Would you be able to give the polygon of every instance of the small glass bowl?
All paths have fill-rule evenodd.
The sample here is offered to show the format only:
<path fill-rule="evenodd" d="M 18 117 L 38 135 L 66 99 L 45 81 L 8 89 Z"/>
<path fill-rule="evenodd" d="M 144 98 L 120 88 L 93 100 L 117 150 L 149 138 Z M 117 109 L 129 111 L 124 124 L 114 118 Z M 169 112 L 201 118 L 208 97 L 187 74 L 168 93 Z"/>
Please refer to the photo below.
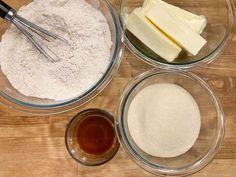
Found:
<path fill-rule="evenodd" d="M 184 9 L 196 14 L 205 16 L 208 22 L 206 27 L 201 35 L 207 40 L 207 43 L 202 49 L 196 56 L 188 56 L 186 53 L 180 54 L 178 58 L 172 62 L 169 62 L 160 57 L 148 48 L 126 29 L 125 25 L 125 19 L 126 15 L 132 12 L 136 8 L 142 6 L 144 0 L 136 0 L 135 2 L 132 0 L 121 0 L 120 11 L 120 22 L 124 25 L 126 42 L 127 47 L 138 57 L 145 62 L 151 65 L 156 67 L 165 69 L 172 68 L 172 69 L 181 68 L 185 69 L 190 68 L 201 65 L 205 63 L 209 63 L 219 56 L 223 52 L 230 42 L 233 36 L 235 12 L 233 0 L 210 0 L 206 1 L 184 0 L 179 1 L 173 0 L 166 0 L 166 2 Z"/>
<path fill-rule="evenodd" d="M 121 61 L 124 48 L 123 41 L 124 43 L 124 36 L 120 26 L 118 17 L 116 14 L 117 6 L 116 2 L 109 2 L 106 0 L 85 0 L 93 7 L 101 11 L 107 20 L 111 33 L 111 39 L 113 43 L 111 48 L 110 63 L 102 77 L 98 79 L 96 83 L 86 90 L 82 93 L 74 97 L 59 101 L 44 99 L 26 96 L 22 94 L 13 87 L 10 83 L 8 79 L 0 68 L 0 102 L 12 108 L 23 111 L 35 114 L 44 115 L 50 114 L 61 113 L 75 108 L 89 101 L 102 91 L 108 84 L 111 81 L 119 67 Z M 0 40 L 2 34 L 7 28 L 10 24 L 5 23 L 0 26 Z M 18 6 L 26 5 L 24 2 L 20 3 L 19 1 Z M 77 2 L 80 3 L 80 1 Z"/>
<path fill-rule="evenodd" d="M 189 72 L 170 70 L 162 71 L 155 69 L 138 76 L 130 82 L 123 92 L 116 113 L 117 118 L 116 125 L 116 129 L 119 140 L 122 146 L 126 152 L 139 166 L 152 173 L 157 175 L 184 176 L 192 174 L 200 170 L 212 161 L 218 151 L 223 140 L 225 127 L 224 114 L 218 99 L 209 86 L 201 79 L 195 75 Z M 127 115 L 130 104 L 135 96 L 144 88 L 155 83 L 170 83 L 178 85 L 187 90 L 194 98 L 198 104 L 201 116 L 201 127 L 199 136 L 191 149 L 182 155 L 172 158 L 160 158 L 149 155 L 144 152 L 136 145 L 131 136 L 128 128 Z"/>
<path fill-rule="evenodd" d="M 99 109 L 89 109 L 81 112 L 76 115 L 70 122 L 66 131 L 65 138 L 65 143 L 68 151 L 72 158 L 76 160 L 78 162 L 84 165 L 89 166 L 93 166 L 100 165 L 108 161 L 114 157 L 119 148 L 119 143 L 117 137 L 115 133 L 115 121 L 113 116 L 109 113 L 103 110 Z M 86 118 L 90 118 L 91 116 L 95 116 L 101 118 L 101 119 L 105 119 L 110 122 L 110 123 L 114 129 L 114 135 L 115 135 L 112 146 L 109 149 L 109 150 L 104 153 L 97 155 L 89 154 L 83 151 L 80 147 L 78 143 L 76 137 L 77 139 L 76 129 L 77 131 L 79 126 Z"/>

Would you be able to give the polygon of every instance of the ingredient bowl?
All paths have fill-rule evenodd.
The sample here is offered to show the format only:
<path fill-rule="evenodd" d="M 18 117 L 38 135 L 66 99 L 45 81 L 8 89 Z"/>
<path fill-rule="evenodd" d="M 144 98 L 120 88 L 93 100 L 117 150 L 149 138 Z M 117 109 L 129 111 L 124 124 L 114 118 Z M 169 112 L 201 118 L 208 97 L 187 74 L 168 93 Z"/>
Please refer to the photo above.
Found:
<path fill-rule="evenodd" d="M 116 116 L 117 116 L 116 129 L 119 140 L 123 148 L 129 156 L 132 159 L 141 167 L 150 172 L 157 175 L 184 176 L 197 172 L 211 162 L 218 151 L 223 140 L 225 127 L 224 118 L 224 114 L 218 99 L 209 86 L 201 79 L 192 73 L 172 70 L 162 71 L 154 69 L 137 77 L 130 82 L 123 92 L 117 109 Z M 131 136 L 128 125 L 128 111 L 130 106 L 136 95 L 149 86 L 158 83 L 175 84 L 183 88 L 189 92 L 195 100 L 199 108 L 201 117 L 201 126 L 199 136 L 191 149 L 179 156 L 166 158 L 164 157 L 156 157 L 146 153 L 139 148 Z M 148 108 L 148 103 L 146 103 L 146 104 Z"/>
<path fill-rule="evenodd" d="M 107 162 L 114 157 L 119 148 L 119 143 L 117 137 L 115 133 L 114 121 L 114 117 L 109 113 L 103 110 L 99 109 L 89 109 L 81 112 L 76 115 L 70 122 L 67 128 L 65 135 L 65 143 L 68 151 L 72 158 L 78 162 L 84 165 L 91 166 L 100 165 Z"/>
<path fill-rule="evenodd" d="M 34 97 L 26 96 L 21 93 L 12 86 L 8 79 L 4 74 L 1 68 L 0 75 L 0 88 L 1 102 L 9 106 L 14 108 L 32 113 L 41 114 L 47 114 L 58 113 L 66 111 L 72 109 L 81 105 L 90 100 L 106 87 L 107 84 L 109 83 L 116 72 L 120 64 L 123 51 L 123 34 L 120 27 L 118 19 L 116 15 L 115 10 L 117 7 L 115 3 L 110 3 L 105 0 L 86 0 L 86 2 L 96 9 L 102 12 L 107 21 L 111 33 L 111 37 L 112 45 L 110 51 L 110 63 L 106 69 L 103 73 L 102 77 L 95 81 L 94 85 L 92 85 L 83 92 L 71 98 L 66 99 L 58 101 L 46 99 L 42 99 Z M 9 26 L 10 25 L 1 21 L 2 25 L 0 27 L 0 40 L 1 37 Z M 51 84 L 42 83 L 42 87 L 46 87 Z M 19 7 L 26 4 L 18 2 Z M 55 6 L 61 3 L 61 1 L 57 3 L 55 1 Z M 91 52 L 87 54 L 94 56 Z M 45 76 L 45 72 L 44 74 L 42 70 L 42 76 Z M 64 73 L 57 73 L 62 75 Z M 80 1 L 76 2 L 80 4 Z M 8 3 L 7 0 L 4 2 Z M 75 18 L 74 16 L 70 18 Z M 0 53 L 0 58 L 2 57 Z M 17 60 L 17 58 L 14 59 Z M 96 58 L 93 59 L 96 60 Z M 89 75 L 86 76 L 89 77 Z"/>
<path fill-rule="evenodd" d="M 177 58 L 173 61 L 169 62 L 160 57 L 151 50 L 138 39 L 129 31 L 125 28 L 125 34 L 127 47 L 137 56 L 144 61 L 156 67 L 163 68 L 189 68 L 213 61 L 216 58 L 222 53 L 231 40 L 234 27 L 234 4 L 232 0 L 216 0 L 204 1 L 184 0 L 180 1 L 172 0 L 166 0 L 166 2 L 170 4 L 181 8 L 195 14 L 200 15 L 205 15 L 208 24 L 201 35 L 207 42 L 196 56 L 190 56 L 185 52 L 181 52 Z M 144 1 L 145 0 L 138 0 L 134 2 L 133 0 L 121 0 L 120 20 L 122 21 L 122 24 L 126 24 L 126 20 L 127 14 L 130 14 L 134 9 L 142 6 Z M 157 43 L 159 41 L 154 41 Z"/>

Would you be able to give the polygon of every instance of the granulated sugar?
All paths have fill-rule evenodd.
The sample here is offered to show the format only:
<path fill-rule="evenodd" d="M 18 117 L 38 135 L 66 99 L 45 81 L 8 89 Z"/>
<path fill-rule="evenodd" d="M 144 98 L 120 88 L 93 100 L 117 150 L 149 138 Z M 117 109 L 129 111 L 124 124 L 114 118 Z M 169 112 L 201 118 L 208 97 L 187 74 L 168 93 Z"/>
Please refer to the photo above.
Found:
<path fill-rule="evenodd" d="M 61 57 L 61 62 L 52 63 L 34 48 L 24 35 L 23 35 L 13 26 L 2 36 L 2 40 L 0 44 L 0 61 L 2 70 L 9 80 L 13 87 L 26 96 L 59 100 L 67 99 L 81 94 L 87 90 L 99 80 L 107 69 L 110 62 L 111 36 L 110 30 L 106 20 L 102 13 L 98 10 L 92 7 L 83 0 L 34 0 L 33 2 L 19 10 L 18 14 L 29 20 L 67 39 L 69 43 L 68 47 L 64 44 L 57 42 L 50 43 L 49 47 Z"/>
<path fill-rule="evenodd" d="M 128 110 L 128 126 L 131 136 L 136 144 L 145 152 L 153 156 L 162 157 L 174 157 L 182 154 L 189 150 L 194 144 L 199 134 L 201 123 L 200 112 L 197 104 L 192 95 L 183 88 L 174 84 L 164 84 L 156 84 L 148 86 L 135 96 Z"/>

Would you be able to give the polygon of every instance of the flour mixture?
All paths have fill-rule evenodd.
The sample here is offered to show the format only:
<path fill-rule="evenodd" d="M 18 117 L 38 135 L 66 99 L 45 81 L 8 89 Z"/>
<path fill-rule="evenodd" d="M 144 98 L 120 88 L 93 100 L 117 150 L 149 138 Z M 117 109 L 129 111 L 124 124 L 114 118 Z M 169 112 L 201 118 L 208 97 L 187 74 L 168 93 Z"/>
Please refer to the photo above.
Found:
<path fill-rule="evenodd" d="M 19 10 L 18 14 L 50 31 L 51 31 L 65 38 L 69 41 L 69 46 L 58 42 L 50 43 L 49 47 L 61 58 L 61 61 L 54 63 L 51 62 L 35 49 L 25 36 L 22 34 L 13 26 L 2 36 L 2 40 L 0 44 L 0 52 L 1 56 L 0 61 L 2 71 L 6 75 L 13 87 L 23 94 L 27 96 L 57 100 L 64 100 L 81 94 L 93 86 L 102 76 L 108 67 L 110 62 L 111 36 L 110 30 L 107 21 L 100 11 L 92 7 L 83 0 L 34 0 L 33 2 Z"/>

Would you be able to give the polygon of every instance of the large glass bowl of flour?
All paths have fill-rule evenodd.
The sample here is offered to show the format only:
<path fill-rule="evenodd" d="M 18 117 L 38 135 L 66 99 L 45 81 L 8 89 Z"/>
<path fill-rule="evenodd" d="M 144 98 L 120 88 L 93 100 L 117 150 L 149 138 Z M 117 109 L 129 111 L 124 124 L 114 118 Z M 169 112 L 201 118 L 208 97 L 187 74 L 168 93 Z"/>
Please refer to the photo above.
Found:
<path fill-rule="evenodd" d="M 122 93 L 117 112 L 117 116 L 116 129 L 120 143 L 128 155 L 132 159 L 141 167 L 154 174 L 164 176 L 186 176 L 194 173 L 200 170 L 212 161 L 218 151 L 223 140 L 225 127 L 224 118 L 224 114 L 218 99 L 207 83 L 194 74 L 189 72 L 170 70 L 162 71 L 155 69 L 142 74 L 131 81 Z M 185 97 L 179 95 L 187 93 L 195 102 L 199 109 L 200 115 L 200 125 L 199 127 L 198 114 L 191 106 L 192 102 L 184 102 Z M 190 147 L 188 144 L 192 138 L 193 134 L 195 138 Z M 170 85 L 175 85 L 175 89 L 171 89 Z M 178 88 L 180 92 L 176 92 L 176 88 Z M 181 109 L 181 116 L 175 116 L 180 114 Z"/>
<path fill-rule="evenodd" d="M 49 43 L 43 40 L 42 41 L 59 56 L 60 60 L 53 63 L 49 61 L 33 47 L 31 43 L 14 27 L 3 21 L 0 21 L 0 35 L 1 39 L 0 46 L 0 63 L 1 67 L 0 78 L 0 93 L 2 102 L 14 108 L 33 113 L 46 114 L 63 112 L 74 108 L 83 104 L 91 99 L 99 93 L 107 85 L 114 75 L 120 65 L 123 49 L 123 36 L 118 21 L 115 10 L 117 5 L 114 2 L 110 3 L 105 0 L 34 0 L 33 2 L 25 1 L 15 2 L 10 5 L 18 10 L 18 14 L 39 25 L 67 39 L 68 45 L 56 41 Z"/>

